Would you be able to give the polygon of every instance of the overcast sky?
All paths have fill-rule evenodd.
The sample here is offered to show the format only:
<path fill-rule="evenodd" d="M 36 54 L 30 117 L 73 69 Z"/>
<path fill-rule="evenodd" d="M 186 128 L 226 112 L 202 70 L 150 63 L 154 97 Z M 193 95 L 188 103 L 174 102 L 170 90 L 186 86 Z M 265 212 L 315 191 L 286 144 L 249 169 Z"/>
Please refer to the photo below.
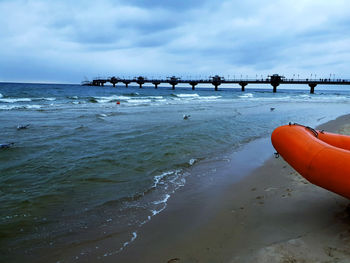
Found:
<path fill-rule="evenodd" d="M 246 75 L 252 77 L 277 73 L 290 77 L 299 75 L 305 77 L 315 76 L 324 78 L 334 74 L 338 77 L 350 78 L 350 0 L 236 0 L 226 1 L 204 0 L 151 0 L 147 1 L 127 0 L 72 1 L 66 0 L 0 0 L 0 81 L 24 81 L 78 83 L 86 77 L 90 79 L 99 76 L 168 76 L 173 75 L 187 77 L 207 76 L 217 74 L 227 77 Z"/>

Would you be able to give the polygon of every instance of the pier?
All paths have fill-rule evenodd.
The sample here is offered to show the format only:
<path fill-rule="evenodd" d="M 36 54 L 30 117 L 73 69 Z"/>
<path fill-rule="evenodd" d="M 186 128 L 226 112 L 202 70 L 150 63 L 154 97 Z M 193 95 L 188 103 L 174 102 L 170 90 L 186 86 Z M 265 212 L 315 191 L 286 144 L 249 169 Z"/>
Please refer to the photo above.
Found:
<path fill-rule="evenodd" d="M 141 89 L 145 83 L 153 84 L 156 90 L 161 83 L 170 84 L 173 90 L 179 84 L 187 84 L 191 86 L 193 91 L 198 84 L 210 84 L 214 86 L 214 90 L 217 91 L 220 85 L 225 84 L 238 84 L 243 92 L 245 90 L 248 84 L 267 84 L 272 86 L 272 91 L 277 93 L 277 87 L 283 84 L 304 85 L 308 85 L 310 89 L 310 93 L 313 94 L 317 85 L 350 85 L 350 80 L 345 79 L 325 78 L 315 79 L 317 78 L 303 79 L 295 79 L 293 78 L 289 79 L 277 74 L 273 74 L 266 78 L 246 79 L 242 78 L 238 79 L 225 79 L 224 77 L 217 75 L 204 79 L 184 79 L 174 76 L 163 79 L 151 79 L 141 76 L 133 78 L 120 78 L 116 77 L 104 78 L 97 78 L 90 82 L 88 81 L 83 82 L 82 85 L 93 86 L 103 86 L 107 83 L 111 83 L 115 88 L 117 83 L 123 83 L 127 89 L 129 83 L 137 83 Z"/>

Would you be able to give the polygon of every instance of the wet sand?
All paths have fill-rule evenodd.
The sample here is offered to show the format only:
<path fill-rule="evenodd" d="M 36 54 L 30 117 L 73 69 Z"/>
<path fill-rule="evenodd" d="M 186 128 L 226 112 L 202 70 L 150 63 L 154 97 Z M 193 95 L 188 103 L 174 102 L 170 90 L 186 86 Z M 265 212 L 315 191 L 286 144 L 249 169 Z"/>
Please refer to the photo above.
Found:
<path fill-rule="evenodd" d="M 236 176 L 230 181 L 228 176 L 238 174 L 242 167 L 252 167 L 247 159 L 245 165 L 239 166 L 239 161 L 230 165 L 224 164 L 212 173 L 220 176 L 221 180 L 205 175 L 205 179 L 198 177 L 191 181 L 169 200 L 168 208 L 160 214 L 156 216 L 138 232 L 138 238 L 119 254 L 101 258 L 103 262 L 263 262 L 350 262 L 350 214 L 347 199 L 311 184 L 298 174 L 281 158 L 271 157 L 259 167 L 251 171 L 244 171 L 250 174 L 240 178 Z M 318 127 L 327 131 L 350 134 L 350 115 L 346 115 Z M 266 148 L 271 153 L 271 148 Z"/>

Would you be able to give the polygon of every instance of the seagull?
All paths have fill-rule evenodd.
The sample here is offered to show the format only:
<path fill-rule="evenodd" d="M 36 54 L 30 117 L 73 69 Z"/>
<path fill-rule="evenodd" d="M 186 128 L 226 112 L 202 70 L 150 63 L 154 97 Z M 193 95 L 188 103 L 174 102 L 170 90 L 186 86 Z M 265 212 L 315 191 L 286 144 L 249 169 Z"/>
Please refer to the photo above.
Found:
<path fill-rule="evenodd" d="M 28 125 L 19 125 L 17 126 L 17 130 L 27 129 L 30 125 L 31 124 L 26 124 Z"/>
<path fill-rule="evenodd" d="M 2 149 L 9 148 L 15 144 L 12 142 L 10 143 L 0 144 L 0 149 Z"/>

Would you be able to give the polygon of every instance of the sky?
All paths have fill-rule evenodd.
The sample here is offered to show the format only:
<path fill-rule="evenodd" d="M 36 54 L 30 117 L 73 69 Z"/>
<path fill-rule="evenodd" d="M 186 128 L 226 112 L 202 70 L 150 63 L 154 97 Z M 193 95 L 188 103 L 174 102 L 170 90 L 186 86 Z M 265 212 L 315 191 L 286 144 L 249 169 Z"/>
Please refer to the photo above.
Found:
<path fill-rule="evenodd" d="M 96 77 L 132 77 L 136 76 L 157 77 L 178 76 L 184 78 L 195 78 L 218 75 L 228 78 L 247 76 L 253 78 L 277 73 L 287 77 L 346 78 L 350 79 L 350 0 L 229 0 L 225 1 L 209 0 L 101 0 L 97 1 L 67 0 L 0 0 L 0 81 L 30 82 L 78 83 L 86 79 L 90 80 Z"/>

